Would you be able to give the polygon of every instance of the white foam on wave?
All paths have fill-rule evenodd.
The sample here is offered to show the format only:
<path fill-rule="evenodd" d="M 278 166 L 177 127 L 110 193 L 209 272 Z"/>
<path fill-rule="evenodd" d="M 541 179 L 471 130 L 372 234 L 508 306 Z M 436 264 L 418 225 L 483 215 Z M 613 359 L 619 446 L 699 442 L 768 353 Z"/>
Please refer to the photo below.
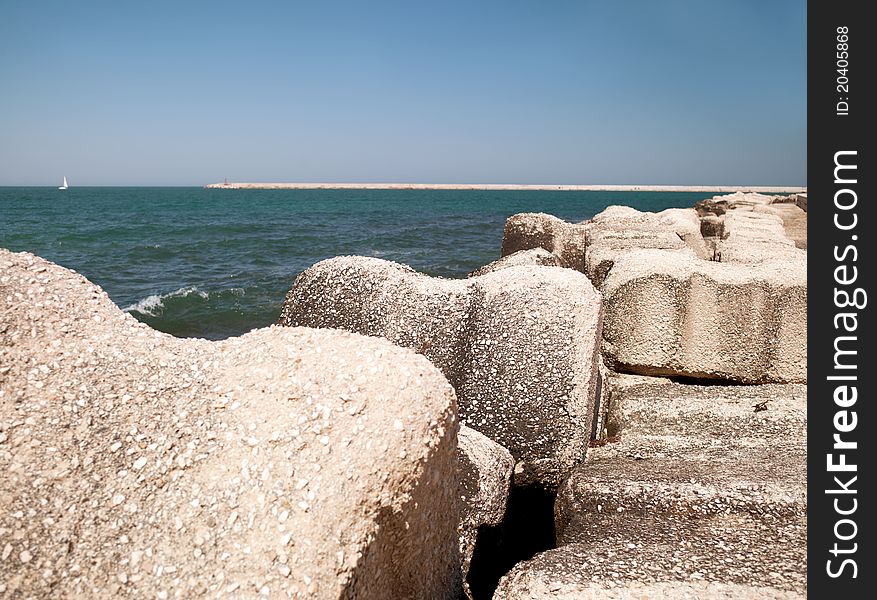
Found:
<path fill-rule="evenodd" d="M 171 298 L 186 297 L 194 294 L 204 299 L 208 299 L 208 293 L 200 290 L 194 286 L 189 286 L 164 294 L 152 295 L 148 296 L 129 306 L 122 308 L 123 311 L 130 312 L 135 311 L 148 316 L 158 316 L 159 312 L 164 306 L 164 300 Z"/>

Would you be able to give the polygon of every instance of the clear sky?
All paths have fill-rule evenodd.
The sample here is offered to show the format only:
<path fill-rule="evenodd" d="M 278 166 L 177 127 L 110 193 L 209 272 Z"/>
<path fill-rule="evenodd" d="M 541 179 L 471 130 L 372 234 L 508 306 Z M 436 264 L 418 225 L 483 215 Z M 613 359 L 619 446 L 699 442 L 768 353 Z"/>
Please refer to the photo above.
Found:
<path fill-rule="evenodd" d="M 57 185 L 65 174 L 72 185 L 198 185 L 219 181 L 287 181 L 490 183 L 804 185 L 806 168 L 806 4 L 803 0 L 483 1 L 258 2 L 184 1 L 121 2 L 2 0 L 0 7 L 0 185 Z"/>

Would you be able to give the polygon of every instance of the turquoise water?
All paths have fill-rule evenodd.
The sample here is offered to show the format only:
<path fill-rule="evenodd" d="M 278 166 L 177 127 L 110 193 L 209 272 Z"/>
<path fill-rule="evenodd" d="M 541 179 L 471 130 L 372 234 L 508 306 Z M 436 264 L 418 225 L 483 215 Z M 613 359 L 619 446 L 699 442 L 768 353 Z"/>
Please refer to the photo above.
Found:
<path fill-rule="evenodd" d="M 198 188 L 92 188 L 0 188 L 0 247 L 34 253 L 79 272 L 104 288 L 116 304 L 156 329 L 179 336 L 218 339 L 239 334 L 275 322 L 286 292 L 299 272 L 327 257 L 350 254 L 372 256 L 403 263 L 430 275 L 457 278 L 499 257 L 505 218 L 519 212 L 546 212 L 573 222 L 589 218 L 611 204 L 623 204 L 652 212 L 670 207 L 688 207 L 712 193 L 521 191 L 373 190 L 213 190 Z"/>

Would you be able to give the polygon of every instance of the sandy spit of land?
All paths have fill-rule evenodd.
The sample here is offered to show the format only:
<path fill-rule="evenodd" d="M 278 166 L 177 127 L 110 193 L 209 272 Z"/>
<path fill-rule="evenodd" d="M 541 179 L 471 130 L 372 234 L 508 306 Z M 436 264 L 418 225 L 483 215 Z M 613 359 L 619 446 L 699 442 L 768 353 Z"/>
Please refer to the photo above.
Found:
<path fill-rule="evenodd" d="M 550 184 L 433 184 L 411 183 L 255 183 L 227 182 L 209 184 L 204 187 L 214 189 L 377 189 L 434 190 L 551 190 L 574 191 L 623 191 L 664 192 L 713 192 L 722 193 L 745 192 L 788 194 L 805 192 L 805 188 L 792 186 L 733 186 L 711 185 L 693 186 L 656 185 L 572 185 Z"/>

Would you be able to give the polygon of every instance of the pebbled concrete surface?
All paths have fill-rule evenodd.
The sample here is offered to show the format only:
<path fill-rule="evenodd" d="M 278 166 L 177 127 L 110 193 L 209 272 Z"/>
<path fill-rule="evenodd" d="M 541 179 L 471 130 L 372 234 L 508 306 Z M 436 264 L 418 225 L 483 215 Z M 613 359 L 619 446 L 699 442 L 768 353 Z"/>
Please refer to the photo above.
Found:
<path fill-rule="evenodd" d="M 515 484 L 554 489 L 577 463 L 584 458 L 591 435 L 598 384 L 599 345 L 602 310 L 599 294 L 584 274 L 558 267 L 522 266 L 508 268 L 463 280 L 450 280 L 430 277 L 393 262 L 363 257 L 339 257 L 318 263 L 297 277 L 281 309 L 280 325 L 339 328 L 367 335 L 380 336 L 400 346 L 412 348 L 430 359 L 445 375 L 456 390 L 462 422 L 507 448 L 516 459 Z"/>
<path fill-rule="evenodd" d="M 462 575 L 464 591 L 468 599 L 473 597 L 466 578 L 469 572 L 479 528 L 485 526 L 499 526 L 505 518 L 514 469 L 514 459 L 509 451 L 480 433 L 465 426 L 461 426 L 458 435 L 458 457 L 460 468 L 461 499 L 463 506 L 460 522 L 460 552 L 462 563 Z"/>
<path fill-rule="evenodd" d="M 501 582 L 495 598 L 636 598 L 640 597 L 751 598 L 800 598 L 806 595 L 806 385 L 722 386 L 696 386 L 624 376 L 612 380 L 613 400 L 622 420 L 620 441 L 592 449 L 588 459 L 561 487 L 554 509 L 558 547 L 517 565 Z"/>
<path fill-rule="evenodd" d="M 0 595 L 7 597 L 242 597 L 377 598 L 456 598 L 460 590 L 456 437 L 458 428 L 454 392 L 441 374 L 424 358 L 383 341 L 343 332 L 272 327 L 220 342 L 178 339 L 155 331 L 118 309 L 101 289 L 73 272 L 29 254 L 0 250 L 0 499 Z"/>

